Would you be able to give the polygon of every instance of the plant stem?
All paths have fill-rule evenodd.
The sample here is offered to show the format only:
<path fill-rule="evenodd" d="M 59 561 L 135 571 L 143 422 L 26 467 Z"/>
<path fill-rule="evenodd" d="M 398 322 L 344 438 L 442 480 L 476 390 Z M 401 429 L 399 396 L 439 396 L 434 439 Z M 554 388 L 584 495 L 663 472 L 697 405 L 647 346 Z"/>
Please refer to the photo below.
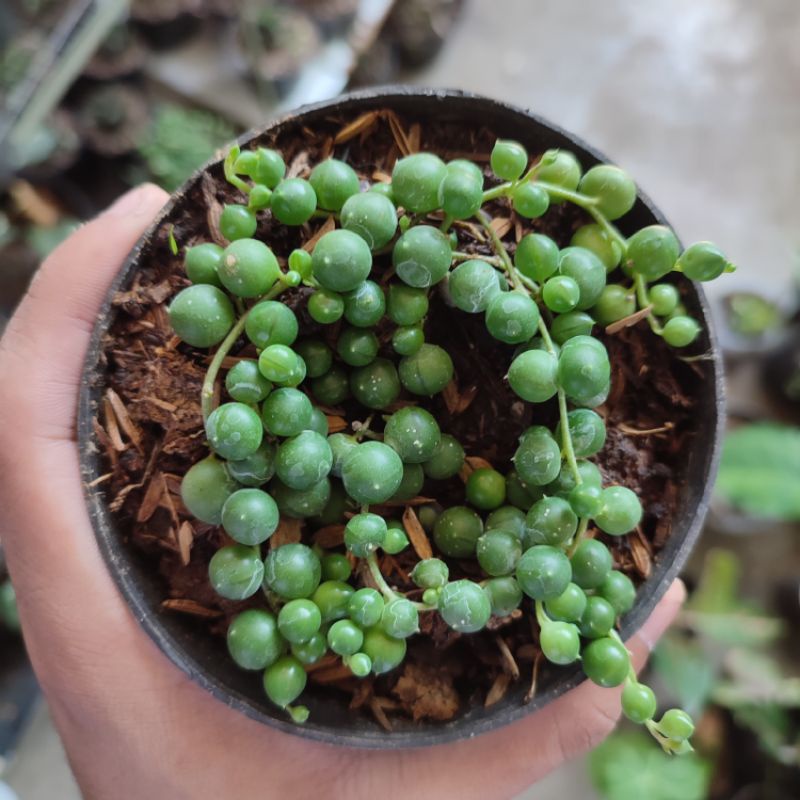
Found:
<path fill-rule="evenodd" d="M 360 442 L 363 437 L 367 435 L 370 431 L 369 429 L 375 415 L 369 415 L 365 421 L 355 430 L 353 436 L 356 441 Z"/>
<path fill-rule="evenodd" d="M 405 599 L 405 595 L 394 591 L 388 584 L 385 579 L 380 570 L 375 553 L 373 552 L 368 555 L 365 560 L 369 569 L 371 575 L 383 596 L 390 602 L 397 599 Z M 419 611 L 424 612 L 435 611 L 437 607 L 419 602 L 413 602 L 414 607 Z"/>
<path fill-rule="evenodd" d="M 506 195 L 513 189 L 517 182 L 505 182 L 491 189 L 484 191 L 482 201 L 482 205 L 490 201 Z"/>
<path fill-rule="evenodd" d="M 482 205 L 490 201 L 510 194 L 519 186 L 526 182 L 534 179 L 536 175 L 543 165 L 541 158 L 530 167 L 530 168 L 522 177 L 515 181 L 508 181 L 500 184 L 488 190 L 483 193 Z"/>
<path fill-rule="evenodd" d="M 535 610 L 537 621 L 539 624 L 540 630 L 544 628 L 548 623 L 552 622 L 545 612 L 543 602 L 540 600 L 535 600 Z"/>
<path fill-rule="evenodd" d="M 491 218 L 485 211 L 479 210 L 476 216 L 491 238 L 493 247 L 503 264 L 503 268 L 515 289 L 533 294 L 522 279 L 521 275 L 515 267 L 502 241 L 491 225 Z M 583 482 L 578 469 L 568 423 L 566 393 L 559 387 L 557 393 L 562 434 L 563 450 L 577 485 Z M 552 356 L 556 357 L 555 347 L 544 319 L 540 314 L 538 329 L 547 350 Z"/>
<path fill-rule="evenodd" d="M 641 309 L 650 308 L 652 307 L 649 299 L 647 287 L 644 277 L 640 274 L 636 274 L 634 278 L 634 285 L 638 304 Z M 649 325 L 655 334 L 661 335 L 663 331 L 662 327 L 652 314 L 647 317 Z"/>
<path fill-rule="evenodd" d="M 565 457 L 578 485 L 583 482 L 582 481 L 578 467 L 568 423 L 568 412 L 566 396 L 563 390 L 558 390 L 558 396 L 559 414 L 561 422 L 562 434 L 562 446 Z"/>
<path fill-rule="evenodd" d="M 389 602 L 402 597 L 392 589 L 386 581 L 380 570 L 375 553 L 373 552 L 368 555 L 365 560 L 372 577 L 380 591 Z"/>
<path fill-rule="evenodd" d="M 566 552 L 566 555 L 571 558 L 576 551 L 580 543 L 584 538 L 588 527 L 589 521 L 589 517 L 581 517 L 578 526 L 577 530 L 569 547 Z"/>
<path fill-rule="evenodd" d="M 546 190 L 550 196 L 556 199 L 568 201 L 588 211 L 597 204 L 597 200 L 587 195 L 584 195 L 578 192 L 565 189 L 555 184 L 541 181 L 537 181 L 537 185 Z"/>
<path fill-rule="evenodd" d="M 477 212 L 476 216 L 481 224 L 489 235 L 494 249 L 501 262 L 502 267 L 508 276 L 510 281 L 515 288 L 523 289 L 523 286 L 519 279 L 519 275 L 502 241 L 494 229 L 491 225 L 491 217 L 482 209 Z"/>
<path fill-rule="evenodd" d="M 213 411 L 214 389 L 216 379 L 224 359 L 243 331 L 245 326 L 248 314 L 244 313 L 239 319 L 219 346 L 209 366 L 204 379 L 201 392 L 201 407 L 204 423 Z"/>
<path fill-rule="evenodd" d="M 205 375 L 201 391 L 201 407 L 204 423 L 213 411 L 214 388 L 218 373 L 225 358 L 243 331 L 250 310 L 246 310 L 238 320 L 222 342 L 215 353 Z M 282 293 L 287 288 L 284 283 L 277 282 L 266 294 L 259 298 L 257 302 L 264 299 L 272 299 Z"/>
<path fill-rule="evenodd" d="M 502 267 L 503 265 L 499 257 L 487 256 L 479 254 L 475 254 L 458 251 L 453 251 L 452 258 L 455 261 L 478 260 L 484 261 L 491 264 L 496 267 Z"/>

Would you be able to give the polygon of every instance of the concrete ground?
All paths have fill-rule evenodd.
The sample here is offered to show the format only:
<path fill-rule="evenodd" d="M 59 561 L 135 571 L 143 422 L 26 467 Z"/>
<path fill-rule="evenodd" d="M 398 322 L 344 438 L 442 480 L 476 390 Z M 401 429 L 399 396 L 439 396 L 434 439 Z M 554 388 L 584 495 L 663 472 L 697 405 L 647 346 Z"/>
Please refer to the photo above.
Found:
<path fill-rule="evenodd" d="M 710 294 L 755 284 L 775 297 L 785 296 L 800 248 L 796 195 L 800 179 L 800 74 L 800 7 L 795 0 L 652 0 L 647 3 L 622 0 L 588 3 L 583 0 L 504 0 L 500 2 L 471 1 L 440 58 L 416 82 L 473 90 L 526 106 L 590 141 L 630 171 L 671 220 L 683 240 L 710 239 L 722 247 L 741 270 L 710 287 Z M 38 716 L 6 777 L 22 800 L 73 800 L 78 794 L 45 711 Z M 567 766 L 522 795 L 529 800 L 593 798 L 582 761 Z"/>

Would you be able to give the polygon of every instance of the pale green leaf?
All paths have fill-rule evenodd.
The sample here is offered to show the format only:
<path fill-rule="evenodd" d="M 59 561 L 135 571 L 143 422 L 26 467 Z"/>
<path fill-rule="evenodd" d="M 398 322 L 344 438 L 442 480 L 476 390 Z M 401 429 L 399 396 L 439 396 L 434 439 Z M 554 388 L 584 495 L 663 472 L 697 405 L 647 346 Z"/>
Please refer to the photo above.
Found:
<path fill-rule="evenodd" d="M 739 608 L 742 604 L 737 594 L 742 570 L 738 557 L 731 551 L 719 548 L 713 548 L 705 556 L 701 574 L 697 586 L 686 607 L 701 612 L 720 613 Z"/>
<path fill-rule="evenodd" d="M 674 633 L 670 633 L 661 640 L 653 654 L 653 667 L 678 705 L 694 717 L 698 716 L 704 707 L 712 690 L 717 673 L 718 667 L 706 654 L 697 640 L 687 640 Z"/>
<path fill-rule="evenodd" d="M 622 732 L 613 735 L 590 755 L 589 765 L 592 782 L 599 793 L 608 800 L 702 800 L 706 799 L 712 764 L 694 754 L 675 756 L 667 755 L 647 734 Z"/>
<path fill-rule="evenodd" d="M 726 436 L 716 490 L 731 505 L 756 517 L 789 520 L 800 520 L 800 428 L 767 422 L 738 427 Z"/>

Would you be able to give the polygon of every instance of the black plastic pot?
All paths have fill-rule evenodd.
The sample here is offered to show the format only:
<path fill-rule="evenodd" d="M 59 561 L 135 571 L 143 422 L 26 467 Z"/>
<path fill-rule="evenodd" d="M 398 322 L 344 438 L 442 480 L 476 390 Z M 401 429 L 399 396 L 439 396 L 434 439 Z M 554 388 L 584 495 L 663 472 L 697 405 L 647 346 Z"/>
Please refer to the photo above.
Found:
<path fill-rule="evenodd" d="M 303 696 L 312 713 L 305 726 L 293 725 L 264 698 L 258 677 L 237 669 L 219 641 L 180 617 L 160 611 L 164 590 L 154 569 L 127 545 L 105 503 L 102 488 L 93 488 L 85 493 L 98 544 L 113 577 L 136 619 L 167 657 L 219 700 L 257 720 L 284 731 L 334 744 L 376 748 L 425 746 L 468 737 L 501 727 L 542 707 L 585 679 L 579 667 L 560 669 L 529 704 L 523 704 L 527 681 L 516 683 L 501 701 L 489 708 L 475 707 L 446 724 L 416 724 L 400 721 L 390 734 L 371 720 L 348 711 L 344 700 L 309 689 Z M 710 360 L 698 362 L 705 373 L 701 396 L 697 398 L 698 433 L 685 457 L 684 487 L 673 522 L 672 534 L 654 565 L 652 575 L 640 590 L 636 607 L 624 618 L 622 633 L 627 637 L 640 627 L 684 564 L 701 529 L 716 472 L 725 411 L 721 359 L 701 287 L 687 284 L 686 304 L 690 313 L 701 321 L 704 332 L 698 346 L 711 354 Z M 607 159 L 575 137 L 521 109 L 481 97 L 452 91 L 393 88 L 366 91 L 300 109 L 271 123 L 265 131 L 299 132 L 334 114 L 354 117 L 370 109 L 389 108 L 410 119 L 434 121 L 455 120 L 468 127 L 489 126 L 498 136 L 518 139 L 534 153 L 555 146 L 574 151 L 585 167 Z M 100 312 L 86 360 L 78 423 L 81 461 L 86 484 L 97 478 L 103 470 L 90 421 L 104 387 L 100 360 L 102 338 L 113 318 L 112 295 L 132 281 L 140 257 L 148 252 L 158 227 L 170 219 L 188 189 L 201 179 L 202 169 L 174 196 L 131 253 L 115 281 Z M 662 214 L 642 195 L 620 226 L 626 231 L 664 220 Z M 259 138 L 263 130 L 242 136 L 242 145 Z"/>

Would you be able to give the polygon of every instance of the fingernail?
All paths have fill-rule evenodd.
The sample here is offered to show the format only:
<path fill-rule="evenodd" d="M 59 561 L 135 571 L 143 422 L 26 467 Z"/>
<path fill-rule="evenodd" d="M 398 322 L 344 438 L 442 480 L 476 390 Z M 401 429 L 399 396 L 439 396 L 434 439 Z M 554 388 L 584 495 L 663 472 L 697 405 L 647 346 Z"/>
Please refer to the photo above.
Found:
<path fill-rule="evenodd" d="M 129 191 L 116 200 L 109 208 L 107 213 L 111 216 L 118 217 L 136 217 L 146 214 L 153 215 L 152 202 L 148 201 L 156 187 L 151 184 L 143 184 Z"/>

